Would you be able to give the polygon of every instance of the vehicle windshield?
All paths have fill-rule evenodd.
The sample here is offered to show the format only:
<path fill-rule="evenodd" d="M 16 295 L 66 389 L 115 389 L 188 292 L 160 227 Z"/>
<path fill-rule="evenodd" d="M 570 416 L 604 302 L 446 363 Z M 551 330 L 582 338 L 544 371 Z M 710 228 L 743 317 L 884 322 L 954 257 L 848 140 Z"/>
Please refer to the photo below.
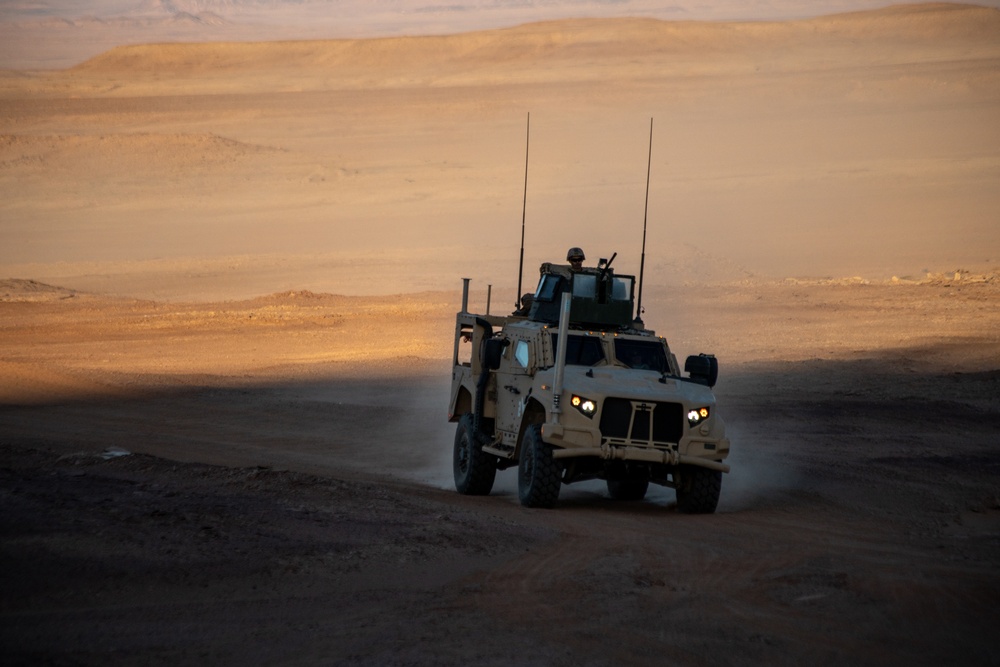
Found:
<path fill-rule="evenodd" d="M 593 366 L 605 360 L 605 354 L 602 342 L 599 338 L 579 335 L 569 335 L 569 342 L 566 352 L 566 365 Z M 552 345 L 554 354 L 558 354 L 558 334 L 552 334 Z"/>
<path fill-rule="evenodd" d="M 650 340 L 635 340 L 616 338 L 614 342 L 614 350 L 616 361 L 632 369 L 654 370 L 661 373 L 670 373 L 665 347 L 662 342 Z"/>

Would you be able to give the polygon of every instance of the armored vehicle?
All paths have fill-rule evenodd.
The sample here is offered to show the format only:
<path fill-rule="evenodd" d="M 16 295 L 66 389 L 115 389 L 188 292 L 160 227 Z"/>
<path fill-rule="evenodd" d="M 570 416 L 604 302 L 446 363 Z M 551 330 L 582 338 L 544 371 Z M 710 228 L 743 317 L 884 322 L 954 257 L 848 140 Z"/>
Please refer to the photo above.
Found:
<path fill-rule="evenodd" d="M 605 259 L 595 268 L 572 269 L 569 265 L 543 264 L 535 293 L 510 315 L 473 314 L 468 311 L 469 280 L 465 278 L 461 310 L 456 317 L 449 421 L 457 423 L 453 459 L 456 489 L 465 495 L 489 495 L 498 470 L 517 466 L 519 502 L 528 507 L 553 507 L 563 485 L 590 479 L 605 479 L 611 498 L 636 501 L 644 498 L 650 483 L 675 488 L 678 510 L 687 513 L 712 513 L 716 510 L 730 447 L 712 390 L 719 370 L 715 356 L 704 354 L 687 357 L 683 374 L 666 340 L 645 328 L 634 306 L 635 276 L 617 275 Z"/>

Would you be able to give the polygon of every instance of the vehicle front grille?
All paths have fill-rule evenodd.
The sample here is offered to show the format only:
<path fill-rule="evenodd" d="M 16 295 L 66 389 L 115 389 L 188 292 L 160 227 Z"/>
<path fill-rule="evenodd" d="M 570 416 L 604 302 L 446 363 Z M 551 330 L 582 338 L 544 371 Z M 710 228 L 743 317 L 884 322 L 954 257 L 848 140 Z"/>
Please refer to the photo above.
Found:
<path fill-rule="evenodd" d="M 683 408 L 681 404 L 669 402 L 657 402 L 615 398 L 607 398 L 603 404 L 600 423 L 602 437 L 639 444 L 662 443 L 678 443 L 683 435 Z"/>

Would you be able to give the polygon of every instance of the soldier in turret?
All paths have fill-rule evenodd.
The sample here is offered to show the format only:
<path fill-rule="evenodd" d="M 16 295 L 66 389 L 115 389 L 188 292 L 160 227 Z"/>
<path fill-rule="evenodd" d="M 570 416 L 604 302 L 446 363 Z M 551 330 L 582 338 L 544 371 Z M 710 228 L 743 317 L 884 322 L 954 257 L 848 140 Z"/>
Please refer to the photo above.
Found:
<path fill-rule="evenodd" d="M 567 260 L 569 263 L 572 271 L 576 272 L 582 270 L 582 263 L 586 258 L 583 250 L 579 247 L 571 247 L 567 253 Z"/>

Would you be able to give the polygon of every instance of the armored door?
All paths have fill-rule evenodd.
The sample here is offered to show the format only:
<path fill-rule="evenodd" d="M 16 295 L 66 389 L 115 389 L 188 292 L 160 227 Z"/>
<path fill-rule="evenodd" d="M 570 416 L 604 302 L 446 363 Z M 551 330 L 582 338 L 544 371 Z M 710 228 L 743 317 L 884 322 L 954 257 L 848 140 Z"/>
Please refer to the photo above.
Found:
<path fill-rule="evenodd" d="M 514 338 L 506 351 L 496 374 L 497 407 L 496 426 L 506 444 L 515 444 L 522 417 L 533 379 L 531 373 L 534 362 L 534 350 L 530 340 Z"/>

